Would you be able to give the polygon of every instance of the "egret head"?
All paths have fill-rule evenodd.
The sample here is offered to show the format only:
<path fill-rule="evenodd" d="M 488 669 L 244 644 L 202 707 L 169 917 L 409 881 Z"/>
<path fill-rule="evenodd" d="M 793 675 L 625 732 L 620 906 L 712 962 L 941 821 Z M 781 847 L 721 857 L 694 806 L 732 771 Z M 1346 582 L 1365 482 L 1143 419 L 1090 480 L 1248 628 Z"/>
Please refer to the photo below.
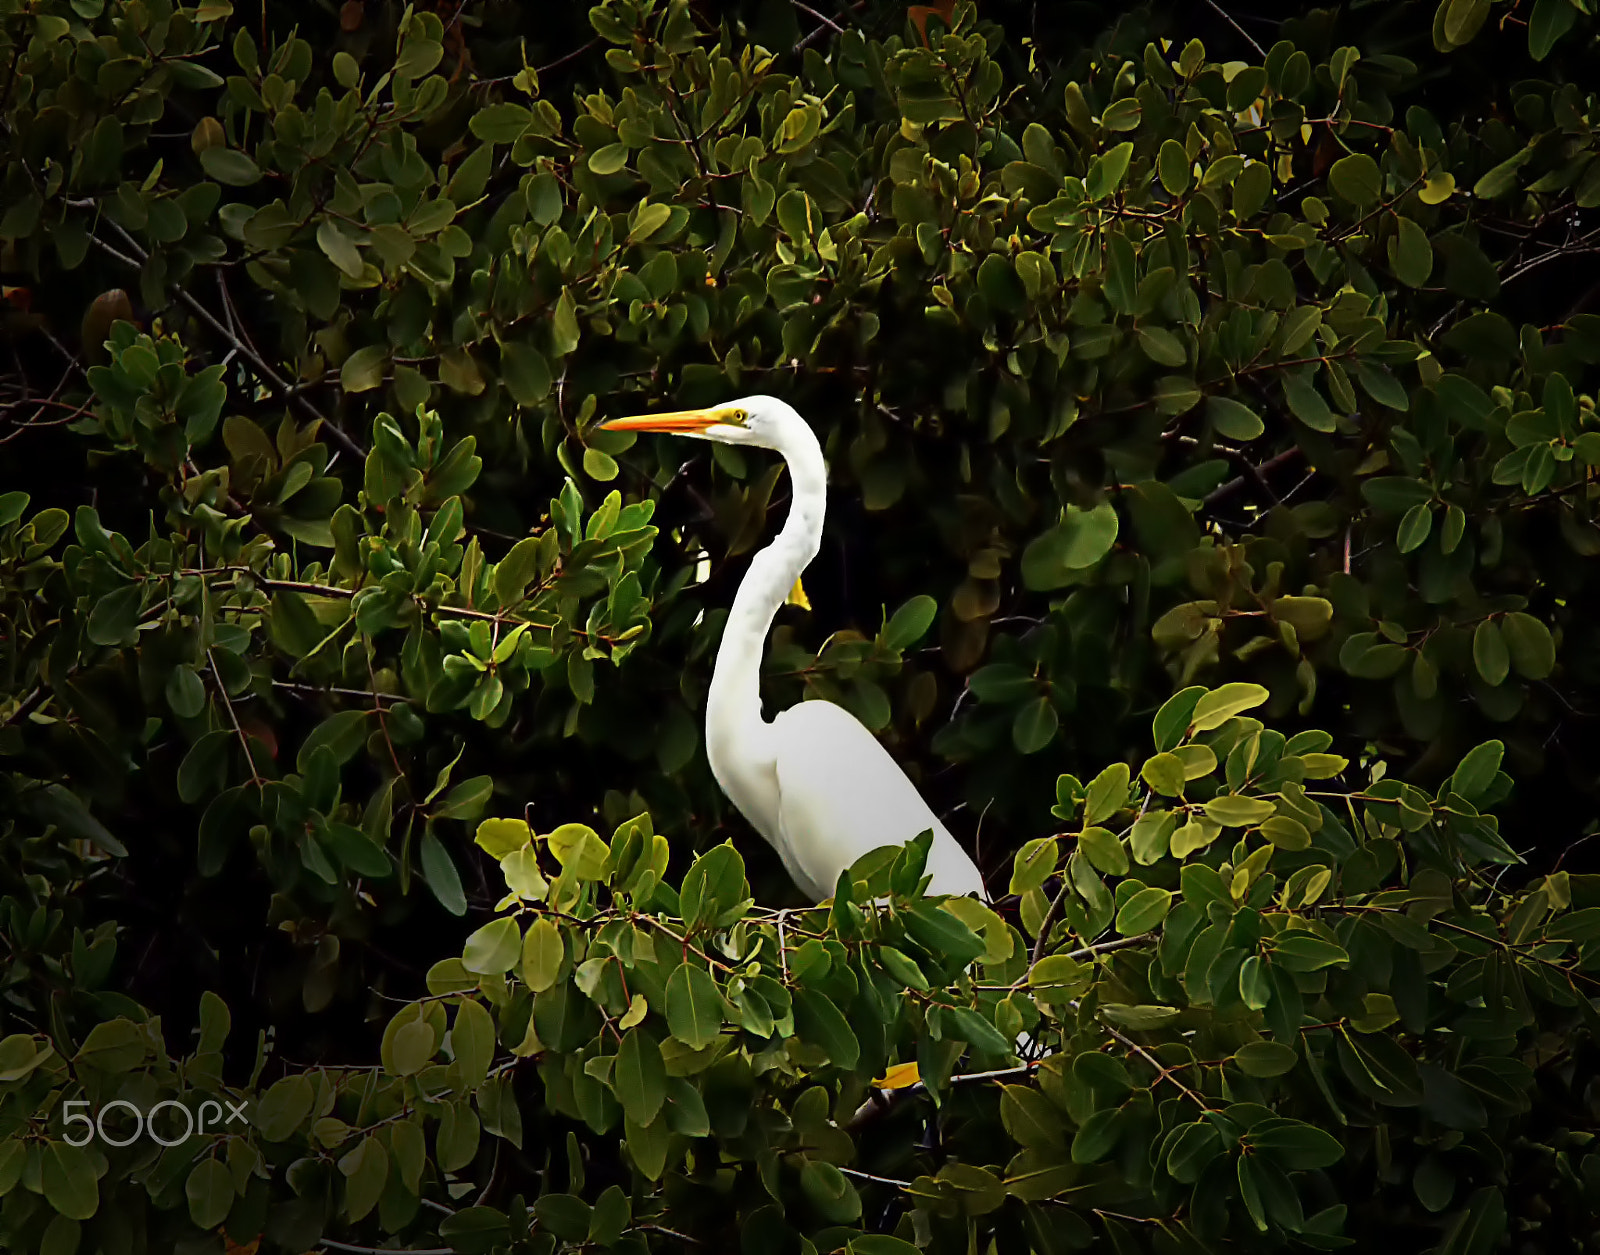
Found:
<path fill-rule="evenodd" d="M 794 442 L 787 438 L 796 428 L 806 429 L 805 421 L 790 405 L 771 396 L 755 395 L 707 408 L 617 418 L 598 424 L 602 429 L 676 434 L 740 445 L 787 451 Z"/>

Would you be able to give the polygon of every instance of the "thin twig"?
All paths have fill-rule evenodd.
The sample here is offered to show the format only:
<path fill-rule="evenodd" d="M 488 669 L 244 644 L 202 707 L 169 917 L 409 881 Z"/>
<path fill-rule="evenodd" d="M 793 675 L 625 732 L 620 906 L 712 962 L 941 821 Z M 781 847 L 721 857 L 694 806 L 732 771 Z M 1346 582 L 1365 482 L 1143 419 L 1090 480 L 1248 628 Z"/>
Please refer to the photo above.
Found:
<path fill-rule="evenodd" d="M 1214 1110 L 1205 1099 L 1175 1075 L 1175 1069 L 1163 1064 L 1151 1051 L 1116 1028 L 1102 1022 L 1101 1026 L 1120 1042 L 1139 1055 L 1157 1069 L 1157 1079 L 1166 1079 L 1174 1085 L 1187 1097 L 1203 1110 L 1208 1111 Z"/>
<path fill-rule="evenodd" d="M 365 457 L 365 450 L 337 426 L 302 394 L 296 391 L 260 356 L 184 288 L 175 286 L 171 290 L 178 300 L 227 342 L 242 357 L 249 362 L 258 375 L 280 396 L 299 405 L 326 428 L 331 438 L 348 453 L 356 457 Z M 112 258 L 135 270 L 143 270 L 143 262 L 118 250 L 91 231 L 89 240 Z"/>
<path fill-rule="evenodd" d="M 824 14 L 799 0 L 791 0 L 792 7 L 801 11 L 812 17 L 837 33 L 841 35 L 845 33 L 845 28 Z"/>
<path fill-rule="evenodd" d="M 1283 465 L 1303 455 L 1303 450 L 1297 445 L 1278 454 L 1257 466 L 1252 465 L 1247 472 L 1227 481 L 1205 497 L 1201 504 L 1208 508 L 1232 495 L 1248 484 L 1254 483 L 1261 487 L 1271 496 L 1271 488 L 1266 484 L 1265 475 Z"/>
<path fill-rule="evenodd" d="M 247 737 L 243 730 L 219 670 L 212 650 L 208 648 L 206 652 L 212 674 L 244 753 L 250 769 L 252 780 L 259 792 L 264 791 L 264 781 L 257 770 Z"/>
<path fill-rule="evenodd" d="M 850 1168 L 841 1167 L 837 1169 L 842 1175 L 879 1184 L 889 1185 L 902 1190 L 909 1189 L 911 1182 L 899 1179 L 877 1175 Z"/>
<path fill-rule="evenodd" d="M 576 59 L 592 49 L 600 43 L 600 39 L 596 37 L 576 49 L 545 65 L 535 67 L 535 75 L 542 75 Z"/>
<path fill-rule="evenodd" d="M 692 1236 L 658 1224 L 651 1223 L 634 1226 L 636 1231 L 655 1232 L 697 1247 L 704 1247 L 706 1243 Z"/>
<path fill-rule="evenodd" d="M 954 1075 L 949 1078 L 950 1085 L 978 1082 L 1028 1074 L 1038 1068 L 1045 1059 L 1030 1060 L 1022 1065 L 984 1072 Z"/>
<path fill-rule="evenodd" d="M 1029 966 L 1035 965 L 1040 961 L 1050 933 L 1065 897 L 1070 890 L 1070 885 L 1067 875 L 1063 873 L 1061 886 L 1058 893 L 1050 903 L 1037 935 Z"/>
<path fill-rule="evenodd" d="M 1205 0 L 1208 6 L 1221 17 L 1264 59 L 1267 53 L 1258 42 L 1228 13 L 1214 0 Z"/>

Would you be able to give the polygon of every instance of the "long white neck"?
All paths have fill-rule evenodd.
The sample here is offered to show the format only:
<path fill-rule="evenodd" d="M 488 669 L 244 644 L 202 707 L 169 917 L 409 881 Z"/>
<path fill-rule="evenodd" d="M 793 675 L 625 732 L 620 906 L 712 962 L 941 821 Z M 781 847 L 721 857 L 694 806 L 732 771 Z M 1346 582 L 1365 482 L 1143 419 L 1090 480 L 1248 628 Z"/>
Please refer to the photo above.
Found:
<path fill-rule="evenodd" d="M 826 467 L 817 438 L 802 421 L 787 429 L 779 451 L 784 457 L 791 482 L 791 506 L 784 524 L 774 542 L 755 555 L 737 593 L 724 628 L 708 695 L 706 717 L 707 754 L 714 774 L 734 804 L 770 842 L 777 843 L 777 816 L 765 814 L 776 791 L 756 775 L 772 771 L 763 736 L 769 724 L 763 718 L 759 679 L 766 638 L 775 615 L 819 549 L 826 503 Z"/>

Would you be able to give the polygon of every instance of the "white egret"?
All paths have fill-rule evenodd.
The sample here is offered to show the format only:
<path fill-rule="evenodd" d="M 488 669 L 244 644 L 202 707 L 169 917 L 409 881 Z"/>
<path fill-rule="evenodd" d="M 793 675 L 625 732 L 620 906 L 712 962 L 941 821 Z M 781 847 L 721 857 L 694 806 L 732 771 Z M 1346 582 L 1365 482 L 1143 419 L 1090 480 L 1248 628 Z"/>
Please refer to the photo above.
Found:
<path fill-rule="evenodd" d="M 792 483 L 792 505 L 777 539 L 754 556 L 726 621 L 708 696 L 705 729 L 707 753 L 714 776 L 728 798 L 778 854 L 794 882 L 816 902 L 832 897 L 840 872 L 879 846 L 905 843 L 931 828 L 934 836 L 926 865 L 930 893 L 987 897 L 981 874 L 887 751 L 853 715 L 827 700 L 808 700 L 765 720 L 758 682 L 765 639 L 777 611 L 819 550 L 826 503 L 826 468 L 820 444 L 806 421 L 788 403 L 759 395 L 708 408 L 614 419 L 601 424 L 605 429 L 668 433 L 773 450 L 784 458 Z"/>

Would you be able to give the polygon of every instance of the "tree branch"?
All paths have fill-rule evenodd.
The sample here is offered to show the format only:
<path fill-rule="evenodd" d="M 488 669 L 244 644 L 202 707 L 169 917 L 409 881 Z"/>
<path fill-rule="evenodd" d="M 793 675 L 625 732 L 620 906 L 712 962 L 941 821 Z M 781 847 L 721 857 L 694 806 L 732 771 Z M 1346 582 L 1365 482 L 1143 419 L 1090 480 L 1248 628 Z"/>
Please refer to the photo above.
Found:
<path fill-rule="evenodd" d="M 1206 4 L 1229 24 L 1254 50 L 1258 55 L 1265 59 L 1267 53 L 1258 42 L 1229 14 L 1214 0 L 1205 0 Z"/>
<path fill-rule="evenodd" d="M 227 342 L 238 355 L 247 361 L 262 380 L 285 401 L 297 404 L 311 417 L 319 421 L 335 443 L 352 456 L 364 459 L 366 451 L 297 390 L 292 387 L 256 352 L 185 288 L 174 285 L 169 290 L 177 300 Z M 142 270 L 145 260 L 123 253 L 91 231 L 87 236 L 93 244 L 109 256 L 134 270 Z M 123 232 L 126 242 L 137 251 L 137 244 Z M 82 208 L 84 202 L 73 201 L 67 203 Z"/>

